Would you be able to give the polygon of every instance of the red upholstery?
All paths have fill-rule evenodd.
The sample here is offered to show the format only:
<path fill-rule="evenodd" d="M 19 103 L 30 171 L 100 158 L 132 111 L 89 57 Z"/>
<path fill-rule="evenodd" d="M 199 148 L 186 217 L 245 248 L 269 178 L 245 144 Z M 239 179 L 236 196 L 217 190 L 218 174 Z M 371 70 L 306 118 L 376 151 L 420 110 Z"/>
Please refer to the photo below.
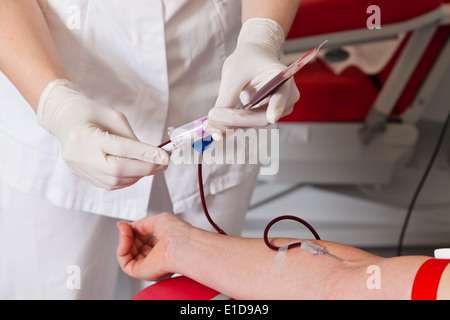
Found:
<path fill-rule="evenodd" d="M 346 70 L 340 75 L 335 75 L 320 59 L 307 66 L 294 78 L 301 93 L 301 97 L 292 114 L 282 119 L 283 122 L 299 122 L 303 121 L 307 122 L 350 121 L 357 121 L 364 119 L 372 104 L 379 92 L 379 90 L 375 82 L 369 77 L 356 68 L 350 68 Z"/>
<path fill-rule="evenodd" d="M 292 114 L 280 120 L 284 122 L 326 122 L 363 121 L 395 64 L 408 38 L 406 38 L 388 65 L 376 77 L 370 77 L 354 67 L 348 69 L 338 76 L 329 70 L 323 62 L 319 60 L 305 67 L 295 78 L 297 84 L 301 93 L 301 98 L 295 107 Z M 369 1 L 365 0 L 303 0 L 300 9 L 289 36 L 290 38 L 366 27 L 366 10 L 369 5 L 375 4 L 380 6 L 382 14 L 382 24 L 404 21 L 437 8 L 442 4 L 442 0 L 415 1 L 405 0 Z M 400 115 L 407 109 L 439 54 L 450 33 L 450 27 L 441 27 L 437 32 L 394 108 L 393 115 Z M 450 0 L 444 0 L 445 3 L 450 3 Z"/>
<path fill-rule="evenodd" d="M 210 300 L 221 293 L 202 285 L 192 279 L 182 276 L 172 278 L 160 281 L 146 288 L 137 294 L 132 300 Z"/>
<path fill-rule="evenodd" d="M 446 26 L 438 29 L 412 76 L 405 89 L 397 102 L 393 111 L 393 115 L 400 115 L 407 109 L 421 85 L 428 72 L 439 55 L 440 51 L 445 44 L 450 34 L 450 26 Z M 377 76 L 380 82 L 384 84 L 401 53 L 408 39 L 407 37 L 399 48 L 394 56 L 386 67 Z M 449 2 L 450 0 L 445 0 Z"/>
<path fill-rule="evenodd" d="M 412 0 L 310 0 L 302 0 L 298 14 L 288 38 L 296 38 L 320 34 L 356 29 L 366 28 L 367 19 L 371 16 L 367 12 L 367 8 L 371 5 L 378 5 L 381 10 L 381 22 L 383 25 L 402 22 L 426 13 L 438 8 L 442 5 L 443 0 L 410 1 Z M 449 0 L 445 0 L 445 2 L 450 2 Z"/>

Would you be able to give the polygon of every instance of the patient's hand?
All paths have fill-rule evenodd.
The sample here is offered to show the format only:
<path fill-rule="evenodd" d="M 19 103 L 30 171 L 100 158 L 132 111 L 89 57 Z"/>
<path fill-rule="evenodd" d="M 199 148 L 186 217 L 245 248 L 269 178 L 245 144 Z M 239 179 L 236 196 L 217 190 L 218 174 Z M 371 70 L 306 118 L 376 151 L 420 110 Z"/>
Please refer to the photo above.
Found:
<path fill-rule="evenodd" d="M 192 226 L 169 213 L 163 213 L 158 215 L 145 218 L 132 223 L 122 222 L 118 222 L 119 236 L 119 243 L 116 254 L 121 268 L 127 274 L 133 277 L 149 281 L 155 280 L 176 272 L 170 265 L 170 257 L 174 248 L 181 245 L 187 241 Z"/>

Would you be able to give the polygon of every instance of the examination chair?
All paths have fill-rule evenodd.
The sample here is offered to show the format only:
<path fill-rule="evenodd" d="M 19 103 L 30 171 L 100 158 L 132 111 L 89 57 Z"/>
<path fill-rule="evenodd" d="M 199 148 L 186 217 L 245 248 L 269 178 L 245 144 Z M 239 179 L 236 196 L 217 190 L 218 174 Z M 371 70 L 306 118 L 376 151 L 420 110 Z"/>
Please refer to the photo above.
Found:
<path fill-rule="evenodd" d="M 292 114 L 282 119 L 279 125 L 281 137 L 280 152 L 280 167 L 277 175 L 260 178 L 270 181 L 339 184 L 353 184 L 358 183 L 379 184 L 388 183 L 392 178 L 396 169 L 406 163 L 413 153 L 418 139 L 418 133 L 415 124 L 424 112 L 437 84 L 442 78 L 449 65 L 450 55 L 449 37 L 450 11 L 450 0 L 432 0 L 422 1 L 400 0 L 303 0 L 285 47 L 287 63 L 328 39 L 320 58 L 305 67 L 295 78 L 302 95 Z M 345 47 L 370 42 L 382 42 L 391 39 L 402 39 L 388 63 L 377 74 L 367 74 L 354 65 L 337 74 L 330 69 L 329 60 L 346 59 Z M 229 299 L 218 293 L 184 276 L 161 281 L 143 290 L 134 299 L 174 300 L 187 299 L 196 300 Z M 366 8 L 376 4 L 381 10 L 381 29 L 369 29 L 366 24 L 370 15 Z"/>
<path fill-rule="evenodd" d="M 450 58 L 449 34 L 450 26 L 450 0 L 436 0 L 420 1 L 398 0 L 371 1 L 361 0 L 303 0 L 285 46 L 287 62 L 323 41 L 328 40 L 322 51 L 321 57 L 308 65 L 294 78 L 302 95 L 292 114 L 282 119 L 279 126 L 281 139 L 279 172 L 275 175 L 260 178 L 264 180 L 286 183 L 339 184 L 386 184 L 390 182 L 396 170 L 407 162 L 413 154 L 418 138 L 418 132 L 415 125 L 423 113 L 440 80 L 448 69 Z M 401 39 L 397 48 L 383 68 L 375 74 L 367 74 L 356 66 L 350 66 L 337 75 L 330 67 L 334 60 L 346 60 L 345 47 L 377 42 L 381 44 L 392 39 Z M 367 22 L 372 14 L 367 10 L 372 4 L 380 7 L 381 29 L 368 29 Z"/>

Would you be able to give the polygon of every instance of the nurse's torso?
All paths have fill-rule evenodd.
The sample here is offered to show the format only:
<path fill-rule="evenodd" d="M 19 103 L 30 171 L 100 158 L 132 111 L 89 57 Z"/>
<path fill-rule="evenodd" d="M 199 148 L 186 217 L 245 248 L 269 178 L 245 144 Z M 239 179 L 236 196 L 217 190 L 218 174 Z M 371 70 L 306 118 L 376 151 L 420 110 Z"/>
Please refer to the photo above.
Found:
<path fill-rule="evenodd" d="M 206 115 L 217 97 L 223 60 L 233 51 L 240 27 L 241 17 L 240 0 L 40 0 L 39 2 L 60 55 L 70 79 L 88 96 L 103 102 L 125 113 L 138 138 L 145 143 L 157 145 L 167 138 L 165 131 L 168 126 L 178 126 Z M 0 72 L 0 143 L 5 152 L 0 155 L 0 179 L 22 191 L 47 198 L 56 205 L 124 219 L 138 219 L 146 214 L 152 177 L 143 178 L 135 185 L 126 189 L 109 192 L 97 188 L 70 174 L 60 156 L 59 142 L 36 124 L 35 115 L 10 82 Z M 175 211 L 182 211 L 198 203 L 197 190 L 195 182 L 196 171 L 193 165 L 171 165 L 165 174 Z M 213 193 L 237 185 L 241 180 L 235 178 L 241 176 L 243 180 L 251 170 L 240 167 L 216 165 L 206 169 L 205 178 Z"/>

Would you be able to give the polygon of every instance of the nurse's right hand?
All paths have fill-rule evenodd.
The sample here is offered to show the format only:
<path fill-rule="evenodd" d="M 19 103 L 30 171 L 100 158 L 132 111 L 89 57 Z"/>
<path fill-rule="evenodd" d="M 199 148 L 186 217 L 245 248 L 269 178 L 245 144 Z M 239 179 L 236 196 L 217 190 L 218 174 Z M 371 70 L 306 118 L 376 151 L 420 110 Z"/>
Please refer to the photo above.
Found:
<path fill-rule="evenodd" d="M 167 167 L 169 162 L 169 155 L 163 150 L 157 147 L 140 142 L 134 133 L 127 119 L 123 114 L 108 106 L 88 98 L 80 93 L 71 82 L 64 80 L 57 80 L 50 83 L 41 95 L 37 113 L 38 122 L 41 126 L 60 140 L 62 147 L 62 156 L 72 173 L 86 180 L 96 186 L 108 190 L 114 190 L 131 186 L 144 177 L 164 171 Z"/>

